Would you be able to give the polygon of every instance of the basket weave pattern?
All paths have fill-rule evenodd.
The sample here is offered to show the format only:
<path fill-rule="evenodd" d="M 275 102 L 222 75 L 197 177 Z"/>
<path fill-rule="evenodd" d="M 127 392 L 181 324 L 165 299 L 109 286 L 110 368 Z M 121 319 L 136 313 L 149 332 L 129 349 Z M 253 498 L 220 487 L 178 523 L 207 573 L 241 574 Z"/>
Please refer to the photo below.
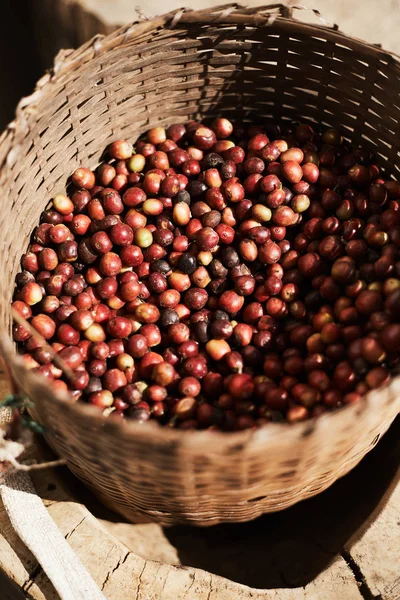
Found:
<path fill-rule="evenodd" d="M 397 176 L 400 170 L 398 126 L 400 120 L 399 63 L 394 56 L 331 29 L 297 22 L 279 5 L 262 9 L 246 9 L 230 6 L 201 11 L 180 11 L 123 28 L 104 38 L 99 36 L 76 51 L 63 52 L 57 59 L 53 71 L 44 76 L 32 96 L 20 102 L 16 119 L 0 138 L 1 243 L 0 266 L 0 322 L 3 332 L 0 343 L 15 379 L 34 401 L 36 414 L 46 428 L 48 441 L 67 461 L 72 471 L 91 486 L 104 502 L 130 519 L 150 518 L 166 524 L 178 521 L 206 525 L 226 521 L 246 521 L 268 511 L 279 510 L 319 492 L 356 465 L 384 433 L 400 409 L 400 378 L 396 378 L 386 389 L 370 393 L 361 403 L 298 425 L 266 425 L 259 430 L 230 434 L 162 429 L 155 424 L 117 423 L 102 417 L 95 408 L 56 397 L 42 380 L 25 370 L 8 337 L 11 321 L 9 306 L 21 256 L 46 204 L 55 193 L 65 191 L 66 176 L 80 165 L 96 166 L 107 143 L 121 137 L 134 140 L 149 127 L 213 115 L 249 121 L 277 118 L 315 122 L 340 128 L 345 137 L 377 152 L 381 162 Z"/>

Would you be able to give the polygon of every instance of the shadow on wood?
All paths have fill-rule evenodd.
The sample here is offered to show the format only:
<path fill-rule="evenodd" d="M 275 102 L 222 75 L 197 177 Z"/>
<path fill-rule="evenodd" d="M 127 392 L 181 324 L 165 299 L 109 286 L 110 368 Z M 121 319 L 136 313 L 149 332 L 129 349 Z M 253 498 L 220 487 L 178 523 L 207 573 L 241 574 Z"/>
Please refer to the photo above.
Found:
<path fill-rule="evenodd" d="M 2 518 L 2 527 L 1 534 L 4 538 L 6 542 L 17 556 L 21 564 L 13 567 L 15 572 L 23 570 L 26 571 L 26 578 L 19 591 L 15 583 L 10 580 L 4 572 L 0 569 L 0 596 L 1 600 L 20 600 L 30 598 L 30 589 L 34 583 L 42 590 L 40 582 L 36 581 L 39 575 L 43 572 L 41 567 L 35 558 L 18 536 L 7 516 L 4 510 L 4 515 Z M 48 600 L 56 600 L 59 596 L 50 582 L 46 581 L 46 587 L 43 586 L 43 598 L 48 598 Z M 49 594 L 51 591 L 51 596 L 44 594 Z"/>
<path fill-rule="evenodd" d="M 2 595 L 2 600 L 23 600 L 27 598 L 22 592 L 18 586 L 16 586 L 0 569 L 0 587 Z"/>
<path fill-rule="evenodd" d="M 180 526 L 164 529 L 164 533 L 177 551 L 182 564 L 203 569 L 243 584 L 263 589 L 304 586 L 326 568 L 336 554 L 340 554 L 344 545 L 349 538 L 357 539 L 357 532 L 364 522 L 377 514 L 386 503 L 394 487 L 400 458 L 400 416 L 378 445 L 351 473 L 340 480 L 322 494 L 279 513 L 269 514 L 249 523 L 221 525 L 210 528 L 202 529 Z"/>

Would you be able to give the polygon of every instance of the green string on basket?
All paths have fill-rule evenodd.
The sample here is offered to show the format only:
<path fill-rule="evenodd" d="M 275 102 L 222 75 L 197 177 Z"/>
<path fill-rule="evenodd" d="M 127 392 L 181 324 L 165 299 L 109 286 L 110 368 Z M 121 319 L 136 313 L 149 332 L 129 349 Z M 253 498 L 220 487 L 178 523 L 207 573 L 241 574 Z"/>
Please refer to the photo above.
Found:
<path fill-rule="evenodd" d="M 31 401 L 24 395 L 18 394 L 8 394 L 4 399 L 0 401 L 0 408 L 7 408 L 18 409 L 20 412 L 20 418 L 19 423 L 21 426 L 29 429 L 35 433 L 40 434 L 44 434 L 44 428 L 22 411 L 27 408 L 33 405 Z"/>

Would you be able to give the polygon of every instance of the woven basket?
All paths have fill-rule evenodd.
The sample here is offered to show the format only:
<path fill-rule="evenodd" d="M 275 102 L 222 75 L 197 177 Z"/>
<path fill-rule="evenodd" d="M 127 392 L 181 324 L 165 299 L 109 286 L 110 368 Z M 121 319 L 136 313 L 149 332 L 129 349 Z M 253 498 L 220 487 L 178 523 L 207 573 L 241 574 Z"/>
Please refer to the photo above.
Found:
<path fill-rule="evenodd" d="M 277 5 L 257 10 L 230 6 L 201 11 L 180 11 L 123 28 L 105 38 L 97 37 L 76 51 L 64 52 L 56 61 L 53 71 L 42 78 L 34 94 L 20 103 L 15 120 L 0 139 L 1 254 L 0 259 L 0 323 L 2 327 L 1 346 L 14 378 L 34 401 L 37 418 L 46 426 L 46 439 L 79 478 L 86 482 L 105 503 L 131 520 L 150 519 L 166 524 L 180 521 L 200 525 L 251 520 L 265 512 L 280 510 L 323 490 L 356 465 L 385 432 L 400 409 L 400 377 L 395 378 L 387 388 L 369 393 L 360 403 L 297 425 L 271 424 L 254 431 L 228 433 L 163 429 L 154 423 L 117 422 L 103 417 L 95 408 L 81 403 L 73 404 L 54 394 L 43 380 L 24 369 L 8 335 L 11 326 L 10 305 L 19 260 L 49 198 L 65 189 L 66 177 L 79 165 L 97 165 L 104 147 L 113 139 L 124 137 L 134 140 L 149 127 L 213 114 L 252 121 L 275 118 L 316 122 L 339 127 L 347 138 L 377 152 L 383 165 L 396 175 L 400 169 L 398 125 L 400 118 L 400 71 L 397 59 L 377 48 L 344 36 L 335 29 L 301 23 L 293 19 L 286 8 Z"/>

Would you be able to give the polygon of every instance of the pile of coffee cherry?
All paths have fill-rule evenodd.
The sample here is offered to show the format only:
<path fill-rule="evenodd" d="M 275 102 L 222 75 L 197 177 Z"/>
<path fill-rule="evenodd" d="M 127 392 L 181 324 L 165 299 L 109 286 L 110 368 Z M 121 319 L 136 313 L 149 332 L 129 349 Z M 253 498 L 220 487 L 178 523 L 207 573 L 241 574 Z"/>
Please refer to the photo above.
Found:
<path fill-rule="evenodd" d="M 257 427 L 272 421 L 300 421 L 358 401 L 370 390 L 385 385 L 399 369 L 400 333 L 400 184 L 384 175 L 370 152 L 350 147 L 335 129 L 322 131 L 307 124 L 288 126 L 234 124 L 222 117 L 206 125 L 195 121 L 150 129 L 135 145 L 120 139 L 108 146 L 107 159 L 94 170 L 82 167 L 73 172 L 67 194 L 57 194 L 43 214 L 21 263 L 22 271 L 17 275 L 13 307 L 40 335 L 18 322 L 12 331 L 28 368 L 44 376 L 55 389 L 69 392 L 70 400 L 90 403 L 112 418 L 125 418 L 143 422 L 153 418 L 163 425 L 185 429 L 210 428 L 231 431 Z"/>

